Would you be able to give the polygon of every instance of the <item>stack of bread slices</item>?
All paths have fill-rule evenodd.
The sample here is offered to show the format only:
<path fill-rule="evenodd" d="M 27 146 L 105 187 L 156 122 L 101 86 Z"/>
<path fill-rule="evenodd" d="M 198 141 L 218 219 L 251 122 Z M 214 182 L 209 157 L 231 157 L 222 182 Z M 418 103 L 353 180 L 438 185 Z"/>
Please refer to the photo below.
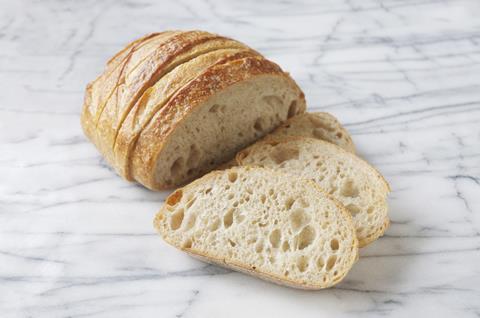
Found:
<path fill-rule="evenodd" d="M 329 287 L 339 282 L 348 272 L 358 257 L 358 248 L 366 246 L 381 236 L 389 225 L 387 198 L 390 188 L 382 175 L 364 160 L 355 155 L 353 142 L 348 133 L 333 116 L 326 113 L 306 113 L 294 117 L 261 140 L 239 152 L 226 170 L 217 170 L 176 191 L 169 197 L 155 219 L 155 226 L 166 241 L 172 245 L 206 261 L 219 264 L 288 286 L 306 289 L 319 289 Z"/>
<path fill-rule="evenodd" d="M 277 65 L 240 42 L 202 31 L 168 31 L 147 36 L 132 43 L 109 62 L 104 73 L 88 86 L 82 116 L 82 125 L 86 134 L 117 172 L 127 180 L 136 181 L 153 190 L 172 188 L 182 185 L 169 196 L 154 221 L 155 226 L 166 242 L 198 258 L 281 284 L 304 289 L 320 289 L 333 286 L 344 278 L 358 258 L 358 250 L 382 236 L 389 224 L 387 198 L 390 188 L 382 175 L 364 160 L 355 155 L 355 148 L 349 133 L 332 115 L 325 113 L 307 113 L 304 95 L 292 78 Z"/>

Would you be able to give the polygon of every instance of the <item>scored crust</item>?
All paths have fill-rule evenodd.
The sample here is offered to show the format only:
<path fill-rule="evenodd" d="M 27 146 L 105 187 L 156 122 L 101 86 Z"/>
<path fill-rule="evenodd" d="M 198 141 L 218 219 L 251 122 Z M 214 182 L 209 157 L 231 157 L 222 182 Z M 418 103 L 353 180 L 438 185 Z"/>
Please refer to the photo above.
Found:
<path fill-rule="evenodd" d="M 196 31 L 191 31 L 177 34 L 169 38 L 164 42 L 161 43 L 151 56 L 138 66 L 125 82 L 116 88 L 115 92 L 108 101 L 99 119 L 96 130 L 98 135 L 97 143 L 108 162 L 115 166 L 115 161 L 113 157 L 113 149 L 117 133 L 120 127 L 131 108 L 147 89 L 153 85 L 168 71 L 171 64 L 175 59 L 183 54 L 193 54 L 195 47 L 219 40 L 221 45 L 226 45 L 230 41 L 232 45 L 243 46 L 237 42 L 215 35 L 206 32 Z"/>
<path fill-rule="evenodd" d="M 201 59 L 208 56 L 209 54 L 219 52 L 219 56 L 215 56 L 216 61 L 213 64 L 203 60 L 198 63 L 204 64 L 193 67 L 201 70 L 196 73 L 189 69 L 183 73 L 175 74 L 164 84 L 165 77 L 160 80 L 153 88 L 158 84 L 162 84 L 167 94 L 164 98 L 164 104 L 156 105 L 149 115 L 141 120 L 141 116 L 146 103 L 150 103 L 149 98 L 147 95 L 148 91 L 144 94 L 145 98 L 140 99 L 130 111 L 119 132 L 115 145 L 115 155 L 116 165 L 121 174 L 125 176 L 127 180 L 133 180 L 130 170 L 129 162 L 132 150 L 135 146 L 138 139 L 141 133 L 157 113 L 175 96 L 174 94 L 179 91 L 200 75 L 210 68 L 216 65 L 224 64 L 230 61 L 248 57 L 260 56 L 255 52 L 250 50 L 232 49 L 223 49 L 198 56 L 196 59 Z M 188 71 L 192 74 L 183 74 Z M 176 69 L 172 72 L 177 72 Z"/>
<path fill-rule="evenodd" d="M 178 33 L 174 31 L 167 31 L 163 32 L 150 34 L 132 42 L 125 48 L 109 60 L 103 73 L 99 75 L 96 79 L 87 85 L 85 98 L 82 115 L 82 126 L 86 134 L 95 144 L 97 143 L 96 128 L 99 117 L 108 100 L 112 95 L 124 77 L 128 75 L 125 72 L 134 54 L 142 50 L 144 46 L 154 41 L 161 41 Z"/>

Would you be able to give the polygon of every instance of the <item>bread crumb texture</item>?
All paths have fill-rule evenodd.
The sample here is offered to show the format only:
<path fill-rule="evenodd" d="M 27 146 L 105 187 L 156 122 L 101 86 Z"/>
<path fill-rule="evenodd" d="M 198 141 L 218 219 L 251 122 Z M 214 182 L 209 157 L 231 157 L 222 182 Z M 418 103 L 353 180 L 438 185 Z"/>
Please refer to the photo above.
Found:
<path fill-rule="evenodd" d="M 357 258 L 358 246 L 354 228 L 349 215 L 343 207 L 330 198 L 312 183 L 267 169 L 247 167 L 236 167 L 228 170 L 213 172 L 185 187 L 177 190 L 169 197 L 155 219 L 155 225 L 166 241 L 176 247 L 207 259 L 209 261 L 256 275 L 268 280 L 298 288 L 317 289 L 328 287 L 338 283 L 346 274 Z"/>

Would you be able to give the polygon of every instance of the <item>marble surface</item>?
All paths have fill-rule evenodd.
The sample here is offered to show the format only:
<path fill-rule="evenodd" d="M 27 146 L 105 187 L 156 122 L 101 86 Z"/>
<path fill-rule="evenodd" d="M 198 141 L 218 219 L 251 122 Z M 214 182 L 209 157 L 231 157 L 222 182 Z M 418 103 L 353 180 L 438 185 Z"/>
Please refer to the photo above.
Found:
<path fill-rule="evenodd" d="M 0 317 L 313 317 L 480 317 L 480 19 L 480 2 L 439 0 L 293 1 L 184 1 L 121 0 L 117 1 L 0 1 Z M 162 242 L 152 229 L 152 218 L 167 193 L 154 193 L 123 181 L 109 168 L 83 134 L 78 122 L 85 84 L 100 72 L 107 58 L 131 40 L 149 32 L 174 28 L 186 29 L 199 28 L 224 34 L 246 42 L 288 70 L 304 90 L 311 110 L 326 110 L 337 116 L 351 132 L 361 156 L 369 160 L 386 176 L 393 189 L 389 201 L 392 224 L 384 237 L 361 251 L 361 258 L 344 281 L 335 288 L 314 293 L 284 288 L 194 260 Z"/>

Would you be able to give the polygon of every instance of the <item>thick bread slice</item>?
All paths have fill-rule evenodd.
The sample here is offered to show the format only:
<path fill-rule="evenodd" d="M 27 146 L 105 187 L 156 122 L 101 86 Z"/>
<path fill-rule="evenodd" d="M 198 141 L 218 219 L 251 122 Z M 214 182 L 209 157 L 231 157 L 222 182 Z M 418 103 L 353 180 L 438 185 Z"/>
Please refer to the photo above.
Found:
<path fill-rule="evenodd" d="M 188 61 L 198 56 L 218 49 L 235 48 L 249 49 L 239 42 L 208 33 L 197 31 L 181 33 L 170 38 L 165 42 L 163 42 L 151 56 L 142 63 L 125 78 L 125 82 L 117 87 L 113 96 L 109 100 L 104 108 L 97 125 L 97 144 L 106 158 L 110 163 L 115 164 L 113 156 L 114 144 L 118 130 L 131 109 L 136 102 L 148 88 L 152 86 L 166 74 L 179 65 Z"/>
<path fill-rule="evenodd" d="M 390 189 L 388 184 L 382 176 L 371 166 L 367 162 L 335 145 L 321 140 L 309 138 L 272 136 L 259 142 L 237 154 L 237 162 L 241 165 L 252 165 L 266 167 L 314 181 L 322 188 L 342 203 L 352 215 L 360 246 L 364 246 L 375 240 L 382 235 L 388 226 L 387 203 L 386 199 Z"/>
<path fill-rule="evenodd" d="M 304 95 L 292 79 L 275 64 L 260 57 L 249 57 L 212 66 L 176 93 L 155 115 L 140 135 L 131 154 L 130 170 L 134 179 L 151 189 L 162 189 L 182 184 L 211 170 L 217 165 L 233 158 L 236 152 L 267 134 L 287 119 L 304 111 L 305 107 Z"/>
<path fill-rule="evenodd" d="M 128 171 L 130 154 L 140 133 L 150 121 L 155 114 L 161 109 L 176 92 L 201 74 L 211 66 L 219 62 L 223 63 L 227 60 L 231 60 L 238 59 L 250 56 L 259 56 L 255 51 L 243 49 L 221 49 L 201 55 L 178 66 L 172 71 L 163 76 L 155 85 L 146 90 L 143 95 L 133 107 L 126 118 L 118 132 L 114 148 L 116 164 L 120 174 L 125 176 L 127 180 L 132 180 L 130 172 Z"/>
<path fill-rule="evenodd" d="M 292 177 L 264 168 L 236 167 L 228 170 L 213 172 L 176 191 L 169 196 L 154 221 L 154 225 L 166 242 L 174 246 L 206 261 L 244 272 L 276 283 L 303 289 L 320 289 L 332 286 L 342 280 L 355 262 L 358 254 L 358 244 L 350 215 L 342 206 L 310 181 Z"/>
<path fill-rule="evenodd" d="M 164 41 L 178 33 L 174 31 L 166 31 L 159 33 L 154 33 L 141 38 L 131 43 L 124 49 L 109 60 L 103 73 L 92 82 L 88 84 L 85 99 L 82 115 L 82 126 L 89 139 L 96 143 L 96 127 L 99 118 L 107 102 L 111 97 L 115 89 L 120 83 L 124 82 L 126 76 L 133 70 L 146 58 L 153 52 L 154 48 Z"/>
<path fill-rule="evenodd" d="M 283 136 L 297 136 L 314 138 L 326 141 L 335 144 L 349 152 L 355 153 L 355 148 L 351 137 L 347 130 L 345 129 L 335 117 L 330 114 L 323 112 L 319 112 L 315 113 L 307 113 L 301 114 L 292 118 L 275 130 L 272 134 Z"/>

